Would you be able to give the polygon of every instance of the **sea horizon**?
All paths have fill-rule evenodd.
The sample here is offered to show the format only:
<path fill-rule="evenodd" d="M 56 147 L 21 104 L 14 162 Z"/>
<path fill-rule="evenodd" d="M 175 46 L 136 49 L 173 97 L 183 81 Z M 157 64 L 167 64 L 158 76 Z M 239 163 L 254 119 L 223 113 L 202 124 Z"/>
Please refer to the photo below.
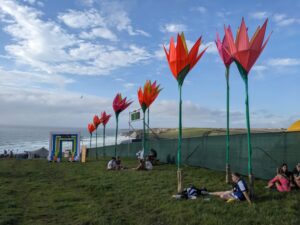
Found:
<path fill-rule="evenodd" d="M 4 153 L 4 150 L 8 151 L 13 151 L 14 154 L 22 153 L 26 151 L 32 151 L 45 147 L 43 148 L 49 149 L 49 141 L 51 132 L 64 132 L 68 131 L 73 132 L 80 132 L 80 139 L 81 145 L 90 145 L 90 135 L 87 130 L 87 128 L 73 127 L 42 126 L 38 126 L 14 125 L 0 125 L 0 153 Z M 115 129 L 111 128 L 106 128 L 106 145 L 114 144 L 115 138 Z M 97 134 L 97 146 L 102 146 L 103 139 L 102 132 L 102 127 L 99 127 Z M 118 137 L 118 143 L 129 138 L 122 134 L 127 131 L 126 129 L 120 129 Z M 94 134 L 92 138 L 92 143 L 91 147 L 96 147 L 96 138 Z M 66 149 L 70 148 L 70 143 L 66 142 L 63 144 L 63 148 Z"/>

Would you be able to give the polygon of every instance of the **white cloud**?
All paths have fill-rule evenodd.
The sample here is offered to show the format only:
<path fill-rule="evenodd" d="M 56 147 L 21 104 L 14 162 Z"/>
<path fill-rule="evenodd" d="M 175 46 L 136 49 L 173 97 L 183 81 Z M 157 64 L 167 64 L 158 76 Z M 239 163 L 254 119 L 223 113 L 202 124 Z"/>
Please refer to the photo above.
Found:
<path fill-rule="evenodd" d="M 82 32 L 80 35 L 81 38 L 86 39 L 94 39 L 99 37 L 105 39 L 107 39 L 111 41 L 117 41 L 118 38 L 117 37 L 113 32 L 106 28 L 95 28 L 88 32 Z"/>
<path fill-rule="evenodd" d="M 17 63 L 29 65 L 35 70 L 42 71 L 49 73 L 63 73 L 87 75 L 98 75 L 107 74 L 116 69 L 129 66 L 135 63 L 149 59 L 151 56 L 144 47 L 132 45 L 121 47 L 107 45 L 93 44 L 79 39 L 74 35 L 69 33 L 54 22 L 50 20 L 44 22 L 40 17 L 42 13 L 33 8 L 23 6 L 7 0 L 0 5 L 0 14 L 10 18 L 12 20 L 2 28 L 12 37 L 13 42 L 4 47 L 10 57 L 13 57 Z M 89 28 L 103 24 L 102 18 L 93 10 L 83 12 L 69 11 L 70 14 L 61 14 L 59 18 L 64 18 L 70 26 L 77 27 L 84 27 Z M 115 41 L 117 39 L 116 35 L 103 27 L 94 27 L 91 32 L 81 33 L 85 38 L 90 38 L 100 36 L 103 38 Z M 79 15 L 81 19 L 81 23 L 75 19 L 75 15 Z"/>
<path fill-rule="evenodd" d="M 285 19 L 286 17 L 286 15 L 284 14 L 274 14 L 273 18 L 275 22 L 279 22 Z"/>
<path fill-rule="evenodd" d="M 66 13 L 62 13 L 57 17 L 62 21 L 68 26 L 74 28 L 87 28 L 101 26 L 105 26 L 104 18 L 94 9 L 92 9 L 88 11 L 82 11 L 70 10 Z"/>
<path fill-rule="evenodd" d="M 300 59 L 298 58 L 271 58 L 273 59 L 269 59 L 267 63 L 268 63 L 268 65 L 277 67 L 292 66 L 299 66 L 300 64 Z"/>
<path fill-rule="evenodd" d="M 24 88 L 2 87 L 0 90 L 0 103 L 2 108 L 1 113 L 2 115 L 0 119 L 0 124 L 21 125 L 29 125 L 36 124 L 34 125 L 56 126 L 85 127 L 86 124 L 91 121 L 92 117 L 95 113 L 99 113 L 99 108 L 111 112 L 111 99 L 102 98 L 94 96 L 71 92 L 52 90 L 45 90 L 38 88 L 34 88 L 28 89 Z M 21 110 L 15 110 L 17 109 L 23 109 Z"/>
<path fill-rule="evenodd" d="M 166 55 L 163 49 L 163 47 L 159 46 L 159 47 L 154 53 L 154 57 L 160 60 L 165 59 L 166 59 Z M 167 46 L 166 44 L 165 46 Z"/>
<path fill-rule="evenodd" d="M 262 65 L 254 65 L 252 69 L 254 71 L 261 72 L 266 70 L 268 68 L 266 66 Z"/>
<path fill-rule="evenodd" d="M 197 11 L 201 13 L 206 13 L 207 9 L 205 7 L 201 6 L 199 6 L 191 8 L 191 11 Z"/>
<path fill-rule="evenodd" d="M 226 109 L 214 109 L 201 106 L 190 101 L 183 101 L 183 106 L 182 110 L 183 114 L 183 126 L 186 127 L 216 127 L 214 128 L 226 127 Z M 178 102 L 171 100 L 161 100 L 154 103 L 151 107 L 151 122 L 152 126 L 165 127 L 177 127 L 178 115 Z M 251 112 L 251 124 L 253 128 L 276 128 L 284 126 L 284 125 L 289 123 L 282 117 L 271 113 L 266 110 L 257 110 Z M 243 128 L 245 127 L 245 115 L 243 111 L 242 112 L 233 110 L 231 112 L 231 126 L 238 128 L 238 127 Z"/>
<path fill-rule="evenodd" d="M 83 5 L 91 7 L 92 5 L 93 7 L 93 5 L 95 1 L 96 0 L 80 0 L 80 1 Z"/>
<path fill-rule="evenodd" d="M 139 35 L 146 36 L 146 37 L 150 36 L 148 33 L 140 29 L 135 30 L 132 26 L 131 21 L 126 11 L 123 9 L 121 4 L 117 2 L 102 2 L 102 14 L 105 15 L 106 23 L 107 26 L 116 28 L 119 31 L 127 31 L 130 36 Z"/>
<path fill-rule="evenodd" d="M 206 42 L 208 43 L 203 43 L 200 47 L 200 49 L 201 51 L 205 49 L 207 47 L 208 47 L 206 51 L 207 54 L 218 54 L 218 52 L 215 42 Z"/>
<path fill-rule="evenodd" d="M 63 87 L 67 84 L 73 83 L 74 81 L 75 80 L 65 78 L 65 77 L 59 75 L 43 73 L 26 72 L 22 71 L 15 70 L 7 71 L 0 68 L 0 79 L 2 84 L 1 87 L 5 86 L 16 87 L 21 88 L 34 86 L 38 86 L 41 84 L 47 84 L 62 88 Z"/>
<path fill-rule="evenodd" d="M 124 83 L 123 86 L 128 89 L 130 89 L 136 86 L 136 84 L 132 83 Z"/>
<path fill-rule="evenodd" d="M 298 18 L 294 18 L 286 16 L 288 15 L 282 14 L 274 14 L 273 18 L 277 25 L 282 26 L 286 26 L 294 24 L 300 24 L 300 19 Z"/>
<path fill-rule="evenodd" d="M 250 18 L 257 19 L 266 19 L 269 15 L 269 13 L 265 11 L 260 11 L 258 12 L 253 12 L 249 14 Z"/>
<path fill-rule="evenodd" d="M 170 23 L 168 24 L 164 24 L 166 25 L 161 26 L 160 31 L 164 33 L 180 33 L 187 30 L 187 29 L 186 25 L 182 24 Z"/>
<path fill-rule="evenodd" d="M 35 4 L 41 7 L 45 6 L 44 5 L 44 3 L 40 1 L 32 0 L 22 0 L 26 3 L 29 3 L 31 5 L 35 5 Z"/>

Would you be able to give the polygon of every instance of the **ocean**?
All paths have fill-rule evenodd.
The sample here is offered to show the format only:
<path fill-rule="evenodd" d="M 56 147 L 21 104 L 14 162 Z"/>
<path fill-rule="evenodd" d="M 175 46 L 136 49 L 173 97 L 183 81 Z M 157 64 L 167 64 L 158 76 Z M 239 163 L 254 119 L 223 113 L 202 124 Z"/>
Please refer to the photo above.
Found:
<path fill-rule="evenodd" d="M 0 125 L 0 153 L 4 153 L 4 150 L 11 151 L 11 150 L 15 153 L 21 153 L 25 151 L 31 151 L 39 149 L 43 147 L 49 150 L 49 144 L 50 132 L 56 132 L 65 131 L 76 132 L 80 131 L 81 137 L 81 145 L 84 144 L 89 147 L 90 143 L 90 135 L 87 130 L 87 128 L 76 128 L 42 127 L 16 126 L 12 126 Z M 115 129 L 106 129 L 106 140 L 105 138 L 106 145 L 113 145 L 115 142 Z M 103 135 L 102 137 L 103 130 L 102 126 L 99 126 L 98 131 L 97 145 L 98 147 L 102 146 L 103 142 Z M 119 130 L 118 143 L 125 140 L 128 140 L 128 137 L 122 135 L 122 131 L 123 132 L 127 130 Z M 92 143 L 92 147 L 96 147 L 96 141 L 95 134 L 93 134 Z M 63 145 L 63 150 L 71 147 L 69 142 L 65 142 Z"/>

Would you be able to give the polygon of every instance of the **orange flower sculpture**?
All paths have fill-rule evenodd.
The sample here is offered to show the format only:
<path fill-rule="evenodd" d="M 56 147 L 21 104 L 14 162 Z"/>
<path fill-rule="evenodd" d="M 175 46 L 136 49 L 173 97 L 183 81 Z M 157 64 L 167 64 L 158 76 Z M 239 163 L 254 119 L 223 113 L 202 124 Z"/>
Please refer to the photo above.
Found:
<path fill-rule="evenodd" d="M 166 49 L 164 45 L 164 48 L 165 52 L 170 69 L 173 75 L 180 85 L 182 85 L 186 76 L 191 69 L 192 69 L 202 56 L 206 50 L 208 48 L 205 48 L 199 55 L 198 53 L 201 42 L 202 37 L 199 38 L 189 52 L 188 50 L 184 34 L 183 32 L 181 35 L 177 34 L 177 44 L 175 48 L 175 46 L 173 36 L 171 39 L 169 49 L 169 53 Z"/>
<path fill-rule="evenodd" d="M 268 19 L 267 18 L 262 27 L 259 26 L 249 42 L 248 31 L 243 18 L 242 21 L 239 29 L 238 29 L 235 42 L 232 34 L 231 29 L 225 29 L 225 36 L 229 45 L 228 52 L 234 59 L 237 65 L 238 69 L 245 84 L 246 100 L 245 98 L 246 112 L 246 123 L 247 127 L 248 147 L 248 174 L 250 182 L 250 189 L 253 194 L 254 181 L 252 171 L 252 151 L 251 140 L 250 123 L 249 108 L 248 85 L 248 75 L 252 67 L 264 49 L 269 40 L 271 33 L 265 41 L 264 40 Z"/>
<path fill-rule="evenodd" d="M 115 145 L 115 158 L 116 156 L 117 141 L 118 129 L 118 118 L 120 113 L 124 110 L 131 104 L 132 104 L 132 101 L 127 101 L 127 98 L 122 98 L 122 96 L 119 92 L 114 99 L 113 104 L 113 108 L 115 112 L 116 120 L 116 128 Z"/>
<path fill-rule="evenodd" d="M 169 50 L 168 52 L 164 46 L 164 48 L 167 60 L 171 71 L 178 83 L 179 91 L 179 116 L 178 143 L 177 160 L 178 172 L 177 170 L 178 182 L 178 192 L 181 192 L 183 188 L 182 181 L 181 171 L 180 167 L 181 161 L 181 153 L 182 131 L 182 102 L 181 98 L 182 94 L 182 87 L 184 80 L 188 73 L 196 64 L 205 52 L 207 48 L 198 54 L 199 48 L 201 44 L 201 37 L 198 39 L 189 52 L 188 50 L 185 38 L 183 32 L 181 35 L 177 34 L 177 44 L 175 48 L 173 36 L 170 42 Z"/>
<path fill-rule="evenodd" d="M 147 155 L 145 153 L 146 148 L 145 147 L 146 140 L 145 123 L 145 113 L 146 111 L 154 101 L 157 97 L 161 90 L 159 86 L 161 85 L 156 85 L 156 80 L 152 85 L 151 81 L 147 80 L 145 84 L 143 89 L 140 87 L 138 91 L 138 96 L 139 102 L 142 108 L 143 112 L 143 155 Z M 148 111 L 148 119 L 149 121 L 149 109 Z M 148 126 L 149 126 L 149 122 L 148 121 Z"/>
<path fill-rule="evenodd" d="M 152 84 L 151 85 L 151 81 L 147 80 L 145 84 L 143 89 L 140 87 L 138 91 L 138 96 L 139 102 L 142 108 L 143 112 L 144 112 L 147 110 L 157 97 L 161 90 L 159 87 L 161 85 L 156 85 L 156 81 Z"/>

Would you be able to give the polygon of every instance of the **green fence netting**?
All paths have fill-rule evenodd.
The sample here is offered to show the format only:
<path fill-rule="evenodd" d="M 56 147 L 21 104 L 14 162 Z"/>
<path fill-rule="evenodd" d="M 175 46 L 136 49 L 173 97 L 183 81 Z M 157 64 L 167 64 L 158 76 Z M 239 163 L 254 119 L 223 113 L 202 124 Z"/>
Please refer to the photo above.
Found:
<path fill-rule="evenodd" d="M 277 167 L 283 163 L 287 163 L 290 169 L 293 169 L 296 163 L 300 162 L 300 132 L 274 132 L 270 133 L 256 133 L 252 134 L 252 145 L 253 151 L 252 156 L 253 172 L 256 178 L 268 179 L 274 176 Z M 226 135 L 218 136 L 207 136 L 188 138 L 182 139 L 182 163 L 188 165 L 202 167 L 220 171 L 225 171 Z M 230 160 L 231 170 L 247 175 L 247 134 L 238 134 L 230 136 Z M 149 149 L 152 148 L 157 151 L 160 162 L 171 163 L 176 163 L 177 147 L 177 139 L 157 139 L 153 140 L 149 140 Z M 121 144 L 117 146 L 117 154 L 121 157 L 136 157 L 136 153 L 142 148 L 142 143 L 138 143 Z M 99 146 L 97 149 L 98 156 L 114 156 L 114 146 L 107 146 L 104 148 Z M 96 148 L 88 149 L 88 158 L 92 158 L 96 156 Z"/>

